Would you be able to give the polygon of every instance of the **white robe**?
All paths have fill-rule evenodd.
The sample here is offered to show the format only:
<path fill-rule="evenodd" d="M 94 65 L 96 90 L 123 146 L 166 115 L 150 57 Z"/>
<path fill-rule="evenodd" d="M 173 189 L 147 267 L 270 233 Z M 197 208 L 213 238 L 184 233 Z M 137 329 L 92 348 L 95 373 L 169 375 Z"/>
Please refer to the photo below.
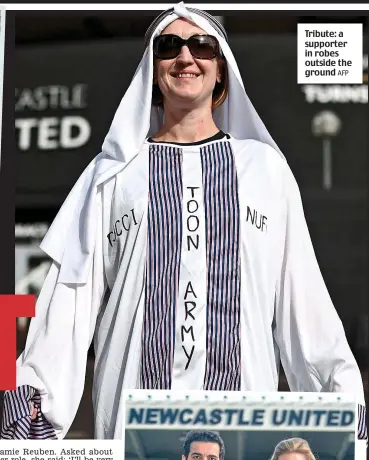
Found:
<path fill-rule="evenodd" d="M 96 356 L 93 392 L 96 438 L 122 438 L 123 426 L 122 412 L 123 406 L 122 390 L 140 388 L 142 341 L 146 303 L 146 272 L 148 264 L 149 149 L 153 145 L 146 141 L 138 155 L 123 169 L 97 185 L 93 203 L 96 223 L 92 261 L 84 283 L 66 283 L 67 276 L 61 276 L 61 267 L 71 261 L 54 261 L 37 302 L 36 317 L 32 320 L 25 350 L 17 361 L 17 385 L 29 385 L 41 391 L 42 410 L 60 438 L 65 436 L 75 416 L 84 388 L 87 352 L 94 337 Z M 291 391 L 329 391 L 354 393 L 363 405 L 364 401 L 361 375 L 347 342 L 342 324 L 328 294 L 317 263 L 305 220 L 298 187 L 285 158 L 271 146 L 255 140 L 238 140 L 232 137 L 211 144 L 231 146 L 237 178 L 239 217 L 239 304 L 240 390 L 277 391 L 279 358 L 282 362 Z M 176 328 L 171 384 L 172 389 L 198 390 L 204 388 L 206 357 L 208 268 L 203 173 L 200 152 L 202 145 L 173 147 L 182 151 L 182 244 L 177 286 L 173 283 L 176 295 Z M 63 230 L 62 220 L 84 222 L 83 212 L 91 212 L 91 208 L 78 210 L 78 216 L 63 216 L 63 208 L 53 227 L 53 232 L 76 228 L 67 223 Z M 89 188 L 94 181 L 94 168 L 107 159 L 101 154 L 82 176 L 88 179 L 88 184 L 76 183 L 75 194 L 83 187 Z M 196 304 L 189 314 L 184 305 L 185 297 Z M 78 228 L 82 235 L 92 230 Z M 191 346 L 195 349 L 189 363 Z"/>

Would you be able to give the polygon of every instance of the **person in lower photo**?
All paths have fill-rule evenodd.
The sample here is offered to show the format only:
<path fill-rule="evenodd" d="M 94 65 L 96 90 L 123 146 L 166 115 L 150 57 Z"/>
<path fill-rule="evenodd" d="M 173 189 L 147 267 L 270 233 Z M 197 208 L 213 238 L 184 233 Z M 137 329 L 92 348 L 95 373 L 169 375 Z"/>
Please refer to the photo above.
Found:
<path fill-rule="evenodd" d="M 189 432 L 186 436 L 183 446 L 182 460 L 224 460 L 225 456 L 225 448 L 223 440 L 217 433 L 210 431 L 198 431 L 194 430 Z"/>
<path fill-rule="evenodd" d="M 159 15 L 146 32 L 144 55 L 116 113 L 99 155 L 89 164 L 66 199 L 41 245 L 53 262 L 38 299 L 35 317 L 31 322 L 25 347 L 17 362 L 17 390 L 5 394 L 2 438 L 64 438 L 73 422 L 84 391 L 87 355 L 93 340 L 95 352 L 93 395 L 95 437 L 100 439 L 123 438 L 124 389 L 248 391 L 278 392 L 280 360 L 292 392 L 341 392 L 354 394 L 361 405 L 365 407 L 362 377 L 345 335 L 344 328 L 331 300 L 320 271 L 306 223 L 299 189 L 290 167 L 250 102 L 223 26 L 208 13 L 179 4 Z"/>
<path fill-rule="evenodd" d="M 307 441 L 303 439 L 299 438 L 291 438 L 282 441 L 278 443 L 270 460 L 317 460 L 313 453 Z"/>

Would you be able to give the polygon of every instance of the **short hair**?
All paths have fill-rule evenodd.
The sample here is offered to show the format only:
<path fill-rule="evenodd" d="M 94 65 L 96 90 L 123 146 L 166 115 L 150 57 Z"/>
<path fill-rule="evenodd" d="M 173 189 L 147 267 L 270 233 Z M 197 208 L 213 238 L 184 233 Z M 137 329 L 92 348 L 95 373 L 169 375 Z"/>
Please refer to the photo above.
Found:
<path fill-rule="evenodd" d="M 225 448 L 224 443 L 222 439 L 216 432 L 210 431 L 204 431 L 194 430 L 187 433 L 183 446 L 183 454 L 187 460 L 190 450 L 192 442 L 198 442 L 215 443 L 219 445 L 220 452 L 219 457 L 220 460 L 224 460 L 225 452 Z"/>
<path fill-rule="evenodd" d="M 305 440 L 301 438 L 292 438 L 286 439 L 278 443 L 270 460 L 278 460 L 281 455 L 289 453 L 299 453 L 305 455 L 306 460 L 316 460 L 316 458 L 312 452 L 309 443 Z"/>

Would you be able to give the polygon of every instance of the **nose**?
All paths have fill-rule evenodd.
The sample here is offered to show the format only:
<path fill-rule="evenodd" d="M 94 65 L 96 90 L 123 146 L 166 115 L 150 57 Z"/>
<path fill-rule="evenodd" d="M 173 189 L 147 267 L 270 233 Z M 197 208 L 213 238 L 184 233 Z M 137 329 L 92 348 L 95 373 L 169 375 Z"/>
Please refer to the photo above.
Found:
<path fill-rule="evenodd" d="M 181 49 L 181 51 L 179 55 L 177 57 L 177 61 L 183 64 L 192 63 L 193 61 L 193 57 L 188 47 L 189 46 L 184 45 Z"/>

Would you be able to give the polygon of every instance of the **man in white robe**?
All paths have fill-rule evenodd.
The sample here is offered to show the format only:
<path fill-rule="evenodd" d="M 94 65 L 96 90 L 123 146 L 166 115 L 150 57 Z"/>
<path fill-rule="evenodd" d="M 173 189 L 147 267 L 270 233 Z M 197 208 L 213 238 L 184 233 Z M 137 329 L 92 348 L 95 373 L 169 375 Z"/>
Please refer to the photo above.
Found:
<path fill-rule="evenodd" d="M 35 402 L 38 422 L 42 416 L 51 424 L 57 439 L 65 436 L 75 416 L 84 388 L 87 353 L 93 338 L 96 352 L 93 392 L 96 438 L 123 438 L 123 389 L 145 388 L 152 389 L 277 391 L 280 359 L 292 391 L 353 393 L 364 406 L 364 395 L 360 371 L 348 345 L 342 324 L 331 301 L 318 266 L 305 220 L 298 186 L 284 157 L 263 125 L 247 96 L 224 30 L 209 14 L 187 8 L 181 3 L 160 16 L 148 31 L 146 52 L 118 109 L 100 154 L 88 166 L 69 195 L 41 245 L 53 262 L 37 302 L 36 317 L 32 320 L 25 349 L 17 361 L 17 387 L 34 389 L 41 398 L 41 403 Z M 163 121 L 163 111 L 152 104 L 153 66 L 153 41 L 167 26 L 180 17 L 187 19 L 218 40 L 228 68 L 228 98 L 213 114 L 220 131 L 214 136 L 195 143 L 156 142 L 149 137 L 158 131 Z M 8 406 L 3 437 L 12 437 L 17 417 Z M 40 428 L 38 437 L 51 437 L 49 427 Z"/>

